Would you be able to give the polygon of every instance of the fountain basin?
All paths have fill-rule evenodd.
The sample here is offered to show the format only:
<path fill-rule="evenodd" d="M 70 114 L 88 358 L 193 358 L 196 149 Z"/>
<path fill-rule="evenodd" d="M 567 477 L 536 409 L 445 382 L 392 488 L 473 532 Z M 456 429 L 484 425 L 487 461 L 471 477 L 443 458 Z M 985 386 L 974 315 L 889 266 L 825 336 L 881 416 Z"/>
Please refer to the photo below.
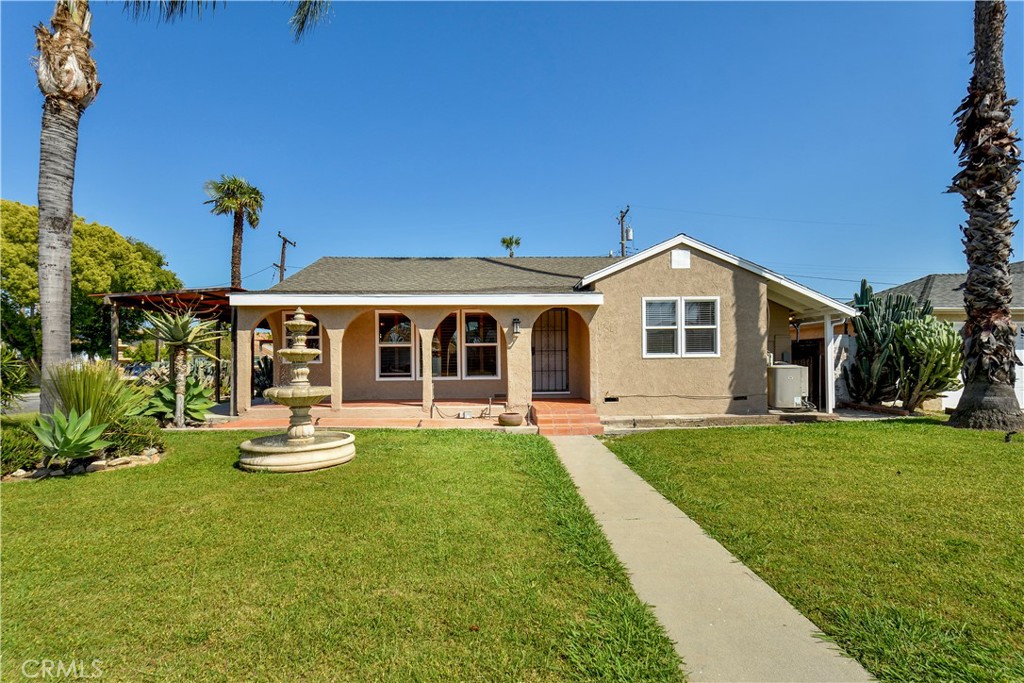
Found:
<path fill-rule="evenodd" d="M 309 407 L 315 405 L 325 398 L 331 396 L 331 386 L 285 385 L 268 388 L 264 392 L 264 396 L 276 403 L 290 407 Z"/>
<path fill-rule="evenodd" d="M 347 462 L 355 457 L 355 437 L 351 433 L 343 432 L 319 431 L 309 438 L 300 441 L 290 440 L 286 434 L 277 434 L 258 438 L 243 442 L 240 446 L 239 466 L 250 471 L 286 472 L 296 472 L 311 471 L 327 468 Z"/>

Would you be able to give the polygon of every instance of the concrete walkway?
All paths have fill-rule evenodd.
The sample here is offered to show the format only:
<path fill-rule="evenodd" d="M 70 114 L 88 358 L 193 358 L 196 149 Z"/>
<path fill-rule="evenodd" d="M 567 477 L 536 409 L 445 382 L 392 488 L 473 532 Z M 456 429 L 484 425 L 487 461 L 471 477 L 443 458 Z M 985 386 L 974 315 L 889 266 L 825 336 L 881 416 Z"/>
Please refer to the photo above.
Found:
<path fill-rule="evenodd" d="M 626 466 L 596 439 L 586 436 L 549 436 L 582 496 L 626 568 L 639 598 L 652 605 L 657 617 L 673 640 L 691 681 L 769 682 L 776 681 L 855 682 L 874 680 L 857 662 L 847 657 L 833 645 L 816 637 L 818 629 L 697 525 Z"/>

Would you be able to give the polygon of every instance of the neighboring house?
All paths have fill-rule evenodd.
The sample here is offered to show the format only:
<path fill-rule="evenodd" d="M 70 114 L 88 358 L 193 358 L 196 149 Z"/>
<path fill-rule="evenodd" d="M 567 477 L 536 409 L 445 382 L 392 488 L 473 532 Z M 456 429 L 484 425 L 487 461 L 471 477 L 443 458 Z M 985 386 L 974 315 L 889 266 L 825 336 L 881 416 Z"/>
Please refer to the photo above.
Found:
<path fill-rule="evenodd" d="M 966 319 L 963 297 L 962 287 L 966 279 L 966 273 L 957 274 L 932 274 L 877 293 L 880 297 L 888 293 L 899 293 L 911 295 L 918 303 L 928 300 L 932 303 L 935 317 L 952 323 L 957 329 L 961 329 Z M 1016 339 L 1016 354 L 1024 363 L 1024 307 L 1019 302 L 1024 299 L 1024 260 L 1010 264 L 1010 270 L 1013 280 L 1012 289 L 1015 295 L 1015 301 L 1011 306 L 1011 315 L 1020 328 Z M 1018 366 L 1015 390 L 1019 403 L 1024 406 L 1024 367 Z M 962 391 L 955 391 L 948 394 L 943 400 L 943 408 L 956 408 Z"/>
<path fill-rule="evenodd" d="M 586 399 L 602 417 L 698 414 L 754 414 L 767 412 L 766 367 L 770 358 L 790 358 L 790 320 L 830 321 L 855 314 L 852 308 L 753 263 L 686 236 L 680 235 L 630 257 L 400 258 L 325 257 L 268 290 L 231 294 L 237 317 L 235 356 L 239 369 L 251 366 L 253 330 L 269 326 L 277 349 L 285 341 L 283 323 L 299 305 L 318 322 L 308 342 L 324 350 L 321 361 L 311 366 L 310 381 L 332 387 L 331 406 L 334 410 L 351 401 L 412 401 L 428 412 L 436 399 L 494 399 L 522 411 L 540 394 Z M 242 414 L 251 408 L 249 372 L 237 373 L 237 410 Z M 833 367 L 836 344 L 830 335 L 825 363 Z M 835 396 L 830 389 L 822 406 L 830 410 Z"/>

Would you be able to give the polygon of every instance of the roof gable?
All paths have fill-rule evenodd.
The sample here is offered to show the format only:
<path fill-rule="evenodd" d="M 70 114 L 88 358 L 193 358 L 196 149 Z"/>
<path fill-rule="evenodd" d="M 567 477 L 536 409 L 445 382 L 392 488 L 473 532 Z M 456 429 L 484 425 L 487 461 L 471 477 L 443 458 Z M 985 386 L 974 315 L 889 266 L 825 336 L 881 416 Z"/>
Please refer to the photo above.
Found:
<path fill-rule="evenodd" d="M 619 260 L 585 276 L 580 280 L 579 287 L 586 287 L 641 262 L 675 248 L 687 247 L 753 273 L 768 281 L 769 294 L 802 316 L 809 317 L 831 314 L 846 316 L 853 316 L 857 314 L 853 308 L 757 264 L 707 244 L 685 234 L 680 234 L 629 257 Z"/>

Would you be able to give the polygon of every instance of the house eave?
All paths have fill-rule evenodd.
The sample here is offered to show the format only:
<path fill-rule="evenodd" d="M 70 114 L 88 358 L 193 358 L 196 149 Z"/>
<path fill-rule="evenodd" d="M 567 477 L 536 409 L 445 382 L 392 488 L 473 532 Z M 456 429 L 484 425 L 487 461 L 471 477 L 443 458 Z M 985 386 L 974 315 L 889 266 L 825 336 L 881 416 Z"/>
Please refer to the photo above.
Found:
<path fill-rule="evenodd" d="M 426 294 L 341 294 L 319 293 L 261 293 L 234 293 L 230 297 L 230 305 L 240 307 L 273 306 L 361 306 L 378 307 L 417 306 L 453 306 L 458 307 L 481 306 L 598 306 L 604 303 L 604 294 L 597 292 L 563 293 Z"/>

